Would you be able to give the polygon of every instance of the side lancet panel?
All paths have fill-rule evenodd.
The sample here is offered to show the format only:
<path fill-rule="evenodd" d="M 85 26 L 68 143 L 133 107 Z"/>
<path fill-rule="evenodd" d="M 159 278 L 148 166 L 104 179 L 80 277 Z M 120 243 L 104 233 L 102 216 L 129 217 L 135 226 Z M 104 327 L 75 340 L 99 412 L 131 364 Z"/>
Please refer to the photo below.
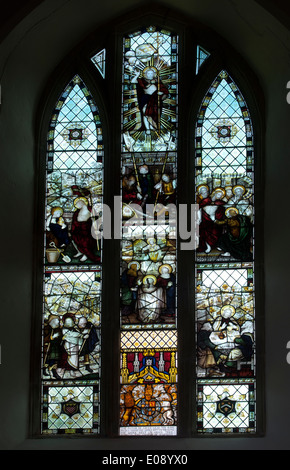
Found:
<path fill-rule="evenodd" d="M 103 199 L 103 163 L 104 151 L 102 129 L 98 109 L 88 89 L 79 76 L 75 76 L 67 86 L 57 101 L 50 123 L 47 142 L 46 193 L 44 239 L 42 367 L 42 434 L 70 434 L 99 433 L 100 378 L 101 374 L 100 353 L 101 342 L 102 278 L 102 241 L 100 236 L 99 215 L 102 209 Z"/>
<path fill-rule="evenodd" d="M 199 206 L 199 244 L 196 254 L 195 276 L 196 324 L 196 382 L 197 404 L 197 432 L 202 433 L 256 433 L 256 390 L 255 293 L 254 168 L 254 149 L 252 121 L 245 100 L 239 89 L 227 71 L 222 71 L 216 78 L 202 102 L 197 119 L 195 140 L 196 146 L 195 173 L 196 202 Z"/>

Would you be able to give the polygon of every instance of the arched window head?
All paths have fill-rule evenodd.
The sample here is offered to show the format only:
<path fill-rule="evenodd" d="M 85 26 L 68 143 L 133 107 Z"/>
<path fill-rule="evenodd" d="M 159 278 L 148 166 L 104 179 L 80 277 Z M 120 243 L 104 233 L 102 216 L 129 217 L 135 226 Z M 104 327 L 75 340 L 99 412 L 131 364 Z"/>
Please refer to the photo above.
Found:
<path fill-rule="evenodd" d="M 253 158 L 253 137 L 252 126 L 248 109 L 244 99 L 240 91 L 235 83 L 226 71 L 222 71 L 214 81 L 203 101 L 200 109 L 196 128 L 197 166 L 200 167 L 202 173 L 212 173 L 217 172 L 225 175 L 232 172 L 241 174 L 252 170 Z"/>

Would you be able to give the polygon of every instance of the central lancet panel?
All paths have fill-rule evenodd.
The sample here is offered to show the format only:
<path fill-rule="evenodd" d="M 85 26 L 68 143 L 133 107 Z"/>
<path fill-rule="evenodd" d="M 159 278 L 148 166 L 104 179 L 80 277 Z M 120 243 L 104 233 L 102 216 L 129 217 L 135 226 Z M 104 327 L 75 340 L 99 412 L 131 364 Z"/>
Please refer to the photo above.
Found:
<path fill-rule="evenodd" d="M 176 244 L 177 145 L 178 67 L 178 37 L 170 32 L 154 27 L 148 27 L 124 37 L 123 46 L 121 175 L 122 215 L 120 332 L 121 336 L 120 385 L 120 435 L 175 435 L 177 431 L 177 341 L 176 296 L 177 261 Z"/>

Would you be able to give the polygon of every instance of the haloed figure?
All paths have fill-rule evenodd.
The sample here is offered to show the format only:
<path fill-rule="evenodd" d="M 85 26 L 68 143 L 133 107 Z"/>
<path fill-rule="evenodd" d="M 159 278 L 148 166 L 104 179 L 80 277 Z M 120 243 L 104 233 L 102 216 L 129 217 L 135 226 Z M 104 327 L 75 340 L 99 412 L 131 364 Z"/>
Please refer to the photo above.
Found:
<path fill-rule="evenodd" d="M 149 133 L 153 130 L 154 131 L 158 130 L 160 126 L 160 117 L 162 109 L 162 103 L 168 95 L 168 90 L 159 78 L 157 67 L 146 67 L 140 75 L 140 71 L 136 71 L 130 83 L 136 83 L 139 108 L 141 115 L 142 124 L 140 129 L 135 130 L 143 130 Z"/>
<path fill-rule="evenodd" d="M 49 216 L 47 220 L 46 229 L 48 233 L 47 237 L 49 241 L 55 241 L 56 246 L 63 247 L 69 244 L 68 229 L 63 217 L 63 209 L 60 207 L 53 207 Z"/>
<path fill-rule="evenodd" d="M 225 212 L 226 219 L 223 221 L 217 221 L 215 223 L 224 224 L 226 228 L 226 232 L 221 235 L 218 244 L 218 250 L 223 251 L 222 256 L 227 257 L 232 256 L 237 259 L 244 261 L 251 261 L 253 256 L 251 250 L 252 225 L 249 217 L 239 214 L 239 210 L 234 207 L 228 207 Z"/>
<path fill-rule="evenodd" d="M 142 283 L 139 284 L 137 302 L 138 314 L 139 318 L 143 323 L 147 323 L 154 322 L 158 320 L 162 311 L 166 306 L 166 300 L 165 293 L 163 288 L 158 286 L 156 277 L 153 275 L 146 275 L 143 279 Z"/>
<path fill-rule="evenodd" d="M 201 185 L 197 188 L 198 196 L 197 200 L 199 203 L 199 212 L 198 216 L 199 228 L 199 244 L 198 251 L 208 253 L 217 247 L 217 244 L 222 230 L 216 221 L 220 221 L 224 219 L 224 202 L 221 198 L 226 194 L 222 188 L 216 188 L 210 196 L 209 193 L 209 189 L 207 185 Z"/>
<path fill-rule="evenodd" d="M 63 318 L 62 339 L 62 343 L 63 347 L 62 352 L 62 356 L 60 361 L 60 368 L 57 372 L 63 377 L 65 372 L 72 378 L 81 376 L 79 369 L 79 353 L 83 340 L 82 334 L 77 329 L 74 316 L 70 314 L 65 314 Z"/>
<path fill-rule="evenodd" d="M 79 197 L 75 199 L 74 203 L 76 210 L 73 215 L 71 231 L 73 244 L 77 251 L 76 257 L 80 257 L 80 261 L 85 261 L 88 259 L 91 261 L 98 263 L 100 262 L 100 257 L 97 252 L 98 252 L 98 245 L 96 239 L 94 239 L 91 232 L 92 228 L 92 213 L 87 198 L 83 197 Z"/>

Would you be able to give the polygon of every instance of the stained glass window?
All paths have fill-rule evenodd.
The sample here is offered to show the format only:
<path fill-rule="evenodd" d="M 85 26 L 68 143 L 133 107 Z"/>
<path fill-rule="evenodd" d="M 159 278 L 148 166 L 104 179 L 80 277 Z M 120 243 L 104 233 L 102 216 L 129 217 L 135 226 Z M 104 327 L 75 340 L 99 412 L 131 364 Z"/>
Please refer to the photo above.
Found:
<path fill-rule="evenodd" d="M 196 201 L 199 206 L 199 246 L 196 252 L 195 278 L 196 282 L 196 354 L 197 428 L 199 433 L 252 433 L 256 431 L 255 395 L 256 391 L 255 321 L 254 244 L 254 165 L 253 134 L 252 123 L 246 103 L 240 91 L 231 77 L 226 71 L 222 71 L 215 79 L 201 105 L 196 126 L 196 172 L 195 179 Z"/>
<path fill-rule="evenodd" d="M 75 76 L 67 86 L 57 102 L 50 124 L 48 135 L 46 181 L 44 276 L 42 363 L 42 434 L 91 433 L 99 433 L 100 371 L 102 258 L 102 243 L 100 233 L 99 215 L 102 209 L 103 193 L 103 146 L 102 129 L 98 109 L 88 89 L 79 76 Z"/>
<path fill-rule="evenodd" d="M 106 49 L 102 49 L 102 50 L 95 54 L 91 59 L 91 60 L 103 78 L 105 78 L 106 62 Z"/>
<path fill-rule="evenodd" d="M 210 55 L 210 53 L 205 49 L 201 46 L 198 45 L 197 47 L 197 51 L 196 68 L 196 74 L 198 74 L 203 63 L 207 60 Z"/>
<path fill-rule="evenodd" d="M 194 174 L 181 175 L 194 186 L 199 243 L 197 249 L 190 253 L 187 261 L 181 254 L 183 244 L 177 223 L 179 167 L 190 168 L 188 154 L 179 155 L 180 138 L 190 141 L 187 129 L 179 129 L 179 116 L 182 111 L 186 122 L 190 109 L 179 110 L 179 96 L 185 91 L 179 88 L 179 70 L 181 58 L 178 34 L 156 26 L 147 26 L 123 37 L 121 70 L 111 67 L 121 78 L 120 132 L 110 137 L 118 145 L 120 160 L 120 206 L 116 205 L 121 221 L 120 257 L 117 261 L 120 284 L 109 286 L 120 298 L 119 306 L 104 316 L 102 310 L 103 272 L 113 268 L 103 252 L 104 142 L 99 110 L 83 79 L 76 74 L 58 98 L 50 120 L 47 142 L 42 331 L 41 430 L 42 435 L 79 434 L 100 434 L 101 342 L 109 349 L 104 339 L 111 318 L 119 318 L 117 367 L 121 378 L 111 396 L 118 397 L 118 412 L 106 409 L 102 414 L 115 420 L 111 429 L 118 427 L 120 436 L 176 436 L 183 425 L 181 412 L 187 405 L 179 401 L 188 385 L 195 415 L 191 417 L 192 430 L 202 435 L 255 433 L 257 428 L 256 409 L 256 367 L 254 161 L 253 125 L 246 102 L 239 88 L 227 71 L 223 70 L 216 76 L 201 103 L 195 125 L 195 157 Z M 112 83 L 106 74 L 106 49 L 100 50 L 88 59 L 97 79 L 106 86 Z M 196 49 L 196 79 L 198 83 L 210 53 L 199 44 Z M 181 359 L 188 359 L 187 353 L 194 357 L 194 371 L 187 371 L 188 383 L 178 375 Z M 190 316 L 191 290 L 179 282 L 194 271 L 194 307 Z M 195 328 L 191 343 L 184 340 L 186 327 L 191 328 L 193 317 Z M 112 381 L 114 372 L 106 372 L 103 387 Z M 177 298 L 177 287 L 185 296 L 180 303 Z M 180 271 L 178 264 L 179 258 L 186 261 Z M 178 304 L 182 303 L 181 311 L 185 316 L 178 315 Z M 104 93 L 104 108 L 110 109 Z M 115 187 L 108 190 L 110 200 Z"/>
<path fill-rule="evenodd" d="M 123 51 L 122 136 L 121 148 L 122 240 L 121 263 L 121 349 L 120 435 L 172 435 L 176 433 L 177 383 L 176 279 L 177 275 L 175 207 L 177 186 L 177 101 L 178 97 L 177 78 L 177 52 L 178 39 L 175 34 L 152 26 L 124 37 Z"/>

